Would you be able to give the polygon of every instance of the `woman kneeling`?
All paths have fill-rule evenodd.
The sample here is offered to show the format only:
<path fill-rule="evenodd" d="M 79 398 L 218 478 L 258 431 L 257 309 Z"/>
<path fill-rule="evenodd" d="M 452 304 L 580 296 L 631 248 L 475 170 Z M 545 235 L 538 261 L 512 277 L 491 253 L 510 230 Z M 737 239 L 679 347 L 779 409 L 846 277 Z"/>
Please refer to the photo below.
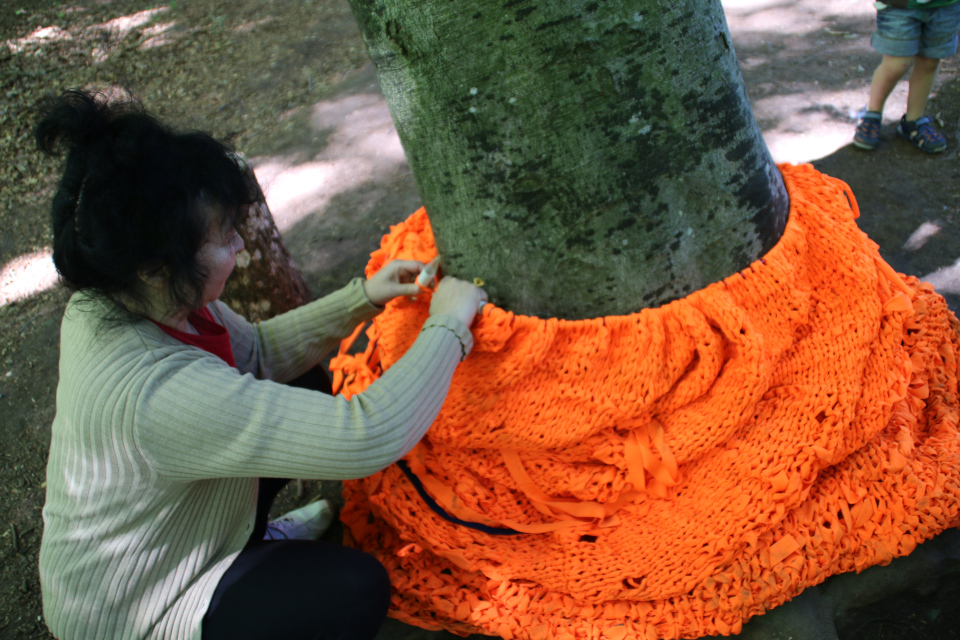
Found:
<path fill-rule="evenodd" d="M 395 260 L 367 281 L 357 279 L 331 295 L 254 326 L 217 300 L 244 244 L 236 230 L 256 190 L 230 149 L 205 134 L 173 132 L 132 102 L 109 104 L 86 92 L 67 92 L 47 106 L 36 132 L 41 150 L 54 155 L 67 151 L 64 173 L 53 202 L 54 260 L 63 282 L 74 290 L 62 323 L 60 373 L 48 468 L 40 569 L 45 619 L 59 640 L 153 638 L 373 638 L 382 622 L 389 602 L 389 584 L 384 567 L 358 550 L 314 541 L 332 515 L 321 503 L 267 530 L 266 512 L 282 481 L 258 479 L 301 477 L 345 480 L 370 475 L 402 457 L 420 440 L 440 409 L 456 366 L 473 344 L 469 329 L 484 292 L 469 283 L 445 277 L 434 292 L 429 318 L 409 352 L 363 393 L 349 400 L 289 384 L 311 371 L 360 322 L 373 317 L 391 298 L 420 292 L 414 280 L 424 264 Z"/>

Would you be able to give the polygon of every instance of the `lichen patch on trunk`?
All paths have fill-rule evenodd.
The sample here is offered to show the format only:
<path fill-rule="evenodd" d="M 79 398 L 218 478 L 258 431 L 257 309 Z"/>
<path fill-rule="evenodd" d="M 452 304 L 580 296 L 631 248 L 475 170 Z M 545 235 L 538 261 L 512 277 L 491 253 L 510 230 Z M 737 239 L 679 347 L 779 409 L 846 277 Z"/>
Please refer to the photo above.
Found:
<path fill-rule="evenodd" d="M 356 0 L 353 5 L 434 229 L 446 272 L 463 278 L 483 277 L 493 302 L 521 313 L 576 318 L 626 313 L 667 302 L 742 269 L 776 242 L 785 222 L 786 197 L 749 106 L 719 3 L 679 2 L 667 7 L 650 0 L 604 2 L 511 0 L 493 9 L 488 3 L 400 2 L 396 0 Z M 605 289 L 590 285 L 614 278 Z"/>

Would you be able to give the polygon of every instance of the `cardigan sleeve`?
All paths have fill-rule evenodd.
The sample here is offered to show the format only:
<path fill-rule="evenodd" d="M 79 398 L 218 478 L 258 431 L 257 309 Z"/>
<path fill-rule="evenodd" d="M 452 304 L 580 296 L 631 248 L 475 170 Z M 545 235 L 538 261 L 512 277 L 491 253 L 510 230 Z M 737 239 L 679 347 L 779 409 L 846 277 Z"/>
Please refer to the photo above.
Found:
<path fill-rule="evenodd" d="M 251 373 L 257 378 L 285 382 L 292 380 L 317 364 L 362 322 L 375 316 L 382 310 L 370 303 L 364 291 L 360 278 L 351 281 L 347 286 L 320 299 L 260 323 L 252 324 L 234 312 L 225 304 L 219 301 L 213 303 L 208 307 L 214 316 L 228 331 L 237 368 L 241 373 Z"/>
<path fill-rule="evenodd" d="M 141 385 L 133 415 L 133 437 L 143 459 L 161 475 L 177 482 L 220 477 L 296 477 L 326 479 L 348 479 L 368 476 L 402 457 L 420 440 L 441 409 L 457 364 L 472 344 L 469 330 L 453 316 L 440 315 L 429 318 L 409 351 L 366 390 L 350 399 L 287 386 L 239 372 L 215 356 L 196 349 L 171 349 L 155 363 Z M 261 363 L 257 371 L 270 371 L 262 363 L 277 364 L 275 336 L 313 335 L 310 328 L 302 328 L 315 318 L 312 314 L 298 321 L 298 329 L 262 330 L 262 352 L 250 358 Z M 283 358 L 283 376 L 296 369 Z"/>

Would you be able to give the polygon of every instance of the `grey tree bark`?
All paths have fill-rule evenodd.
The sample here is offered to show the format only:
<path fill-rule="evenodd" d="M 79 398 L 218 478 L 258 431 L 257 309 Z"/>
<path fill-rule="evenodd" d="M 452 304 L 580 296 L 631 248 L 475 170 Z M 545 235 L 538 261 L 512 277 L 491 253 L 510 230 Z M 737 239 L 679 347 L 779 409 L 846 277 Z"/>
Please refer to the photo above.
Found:
<path fill-rule="evenodd" d="M 251 205 L 247 218 L 239 230 L 244 242 L 244 250 L 238 254 L 236 268 L 228 280 L 220 299 L 251 322 L 261 321 L 303 305 L 312 299 L 308 286 L 289 253 L 275 224 L 261 189 L 258 184 L 259 198 Z M 257 185 L 252 169 L 248 169 L 251 181 Z"/>
<path fill-rule="evenodd" d="M 499 0 L 350 0 L 433 226 L 445 273 L 484 280 L 493 302 L 520 313 L 572 319 L 633 312 L 681 297 L 746 267 L 777 243 L 787 219 L 787 194 L 750 109 L 719 0 Z"/>

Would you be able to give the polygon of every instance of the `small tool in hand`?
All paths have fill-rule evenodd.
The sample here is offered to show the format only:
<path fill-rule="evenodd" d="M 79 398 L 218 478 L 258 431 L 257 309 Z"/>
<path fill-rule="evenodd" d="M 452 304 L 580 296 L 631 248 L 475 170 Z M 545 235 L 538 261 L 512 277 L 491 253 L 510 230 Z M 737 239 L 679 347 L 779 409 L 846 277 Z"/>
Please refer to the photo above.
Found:
<path fill-rule="evenodd" d="M 440 263 L 440 258 L 438 256 L 425 265 L 423 269 L 417 277 L 417 284 L 424 288 L 432 288 L 436 281 L 436 275 L 439 269 Z"/>
<path fill-rule="evenodd" d="M 418 285 L 423 288 L 428 289 L 433 287 L 436 282 L 436 275 L 439 269 L 440 263 L 440 258 L 438 256 L 425 265 L 425 266 L 416 279 Z M 477 312 L 482 313 L 483 308 L 487 303 L 481 300 L 478 304 Z M 482 287 L 484 283 L 481 279 L 475 277 L 474 284 L 479 287 Z"/>

